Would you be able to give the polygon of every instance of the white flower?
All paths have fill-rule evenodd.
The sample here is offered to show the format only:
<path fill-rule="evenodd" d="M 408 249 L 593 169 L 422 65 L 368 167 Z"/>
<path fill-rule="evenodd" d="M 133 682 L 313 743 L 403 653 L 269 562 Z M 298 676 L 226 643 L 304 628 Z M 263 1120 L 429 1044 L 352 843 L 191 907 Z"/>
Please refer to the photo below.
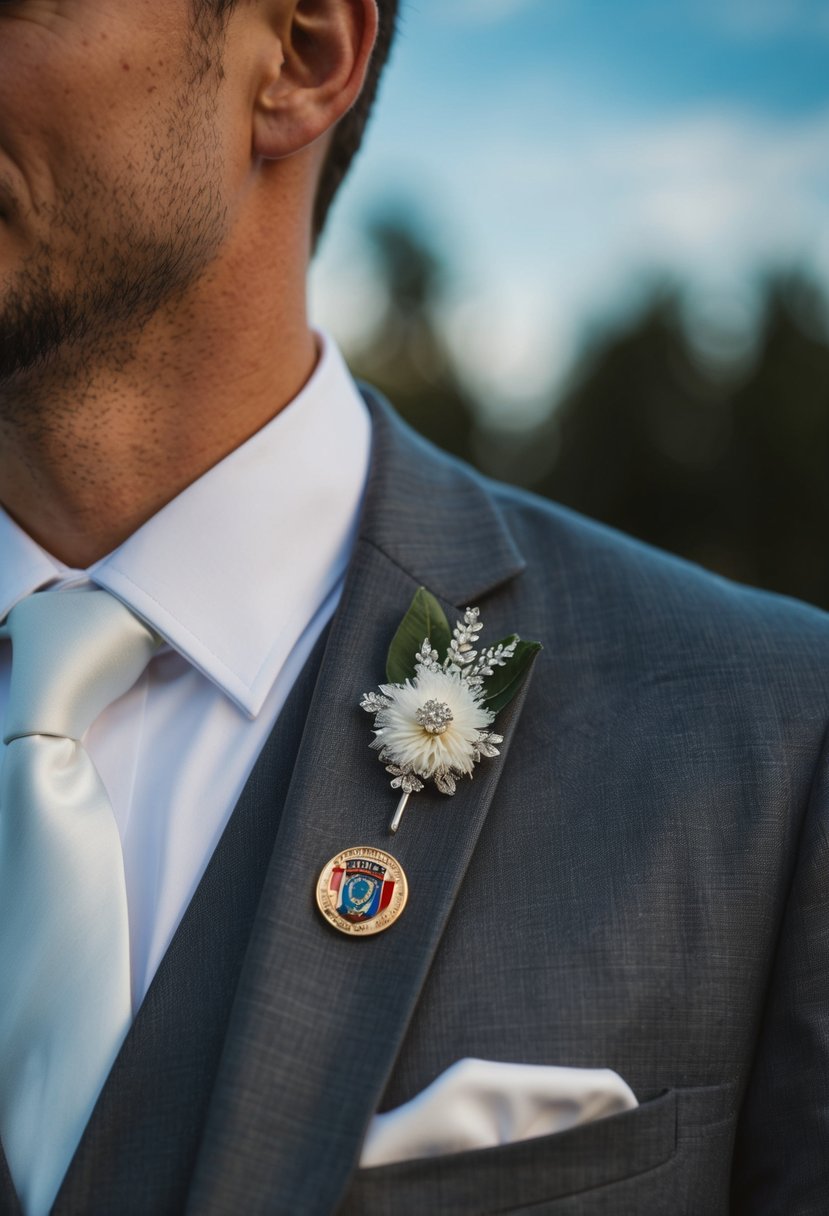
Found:
<path fill-rule="evenodd" d="M 424 788 L 424 781 L 432 779 L 440 793 L 454 795 L 459 778 L 470 776 L 482 758 L 498 757 L 503 736 L 490 730 L 495 715 L 516 691 L 495 671 L 515 662 L 519 672 L 527 667 L 539 644 L 525 644 L 521 651 L 517 634 L 479 652 L 481 625 L 479 609 L 468 607 L 450 635 L 449 624 L 438 601 L 421 586 L 391 643 L 387 663 L 388 678 L 394 681 L 362 695 L 360 706 L 375 719 L 375 738 L 371 743 L 392 779 L 391 788 L 402 793 L 389 831 L 396 832 L 409 797 Z M 410 647 L 413 633 L 424 625 L 426 634 L 412 661 Z"/>
<path fill-rule="evenodd" d="M 488 732 L 495 715 L 481 703 L 479 689 L 469 684 L 458 672 L 429 669 L 418 663 L 416 677 L 401 685 L 382 685 L 380 691 L 383 695 L 383 702 L 378 698 L 371 708 L 375 715 L 375 738 L 371 746 L 382 751 L 381 759 L 421 778 L 437 778 L 440 787 L 451 786 L 443 792 L 454 792 L 454 777 L 470 775 L 481 754 L 497 754 L 490 744 L 502 741 Z"/>

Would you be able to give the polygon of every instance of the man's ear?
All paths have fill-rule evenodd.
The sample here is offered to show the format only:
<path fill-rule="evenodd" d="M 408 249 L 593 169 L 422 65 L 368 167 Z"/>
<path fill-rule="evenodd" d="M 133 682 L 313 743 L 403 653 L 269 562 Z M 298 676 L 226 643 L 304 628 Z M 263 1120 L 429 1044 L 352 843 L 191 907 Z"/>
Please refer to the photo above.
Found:
<path fill-rule="evenodd" d="M 253 154 L 266 159 L 280 159 L 300 151 L 331 129 L 356 100 L 362 88 L 376 36 L 378 17 L 376 0 L 284 0 L 277 6 L 282 62 L 272 68 L 262 80 L 256 96 L 253 120 Z"/>

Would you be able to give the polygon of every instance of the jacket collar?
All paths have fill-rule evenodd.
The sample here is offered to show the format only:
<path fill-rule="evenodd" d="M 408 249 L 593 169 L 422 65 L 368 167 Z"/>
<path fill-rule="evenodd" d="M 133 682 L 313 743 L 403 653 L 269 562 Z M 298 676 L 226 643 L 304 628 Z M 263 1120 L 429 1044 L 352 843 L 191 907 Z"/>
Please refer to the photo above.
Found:
<path fill-rule="evenodd" d="M 526 564 L 495 503 L 488 483 L 468 466 L 439 451 L 408 428 L 373 389 L 363 387 L 364 397 L 372 414 L 373 430 L 372 460 L 360 531 L 362 541 L 376 545 L 390 560 L 441 599 L 458 606 L 474 601 L 521 573 Z"/>

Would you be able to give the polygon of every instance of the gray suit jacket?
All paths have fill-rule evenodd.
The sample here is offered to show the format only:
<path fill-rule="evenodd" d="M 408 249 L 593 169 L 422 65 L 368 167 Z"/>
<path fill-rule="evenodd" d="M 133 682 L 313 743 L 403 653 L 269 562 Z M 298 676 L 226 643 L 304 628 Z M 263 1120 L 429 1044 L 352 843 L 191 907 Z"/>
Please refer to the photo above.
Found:
<path fill-rule="evenodd" d="M 490 483 L 418 439 L 369 393 L 375 428 L 373 463 L 359 537 L 309 712 L 231 1019 L 188 1208 L 199 1216 L 293 1216 L 517 1213 L 716 1216 L 727 1212 L 795 1216 L 829 1212 L 829 783 L 825 742 L 829 705 L 829 617 L 802 605 L 733 585 L 523 493 Z M 358 707 L 359 695 L 381 681 L 389 640 L 418 586 L 428 586 L 448 612 L 477 603 L 491 640 L 513 631 L 545 645 L 522 692 L 499 717 L 503 756 L 483 763 L 452 799 L 427 791 L 415 798 L 391 847 L 386 827 L 396 798 L 370 744 L 370 720 Z M 361 1141 L 372 1114 L 407 1101 L 458 1058 L 615 1068 L 642 1102 L 636 1111 L 526 1143 L 368 1170 L 357 1169 Z M 356 940 L 331 931 L 314 908 L 314 878 L 331 855 L 354 843 L 390 847 L 410 877 L 410 906 L 388 933 Z"/>

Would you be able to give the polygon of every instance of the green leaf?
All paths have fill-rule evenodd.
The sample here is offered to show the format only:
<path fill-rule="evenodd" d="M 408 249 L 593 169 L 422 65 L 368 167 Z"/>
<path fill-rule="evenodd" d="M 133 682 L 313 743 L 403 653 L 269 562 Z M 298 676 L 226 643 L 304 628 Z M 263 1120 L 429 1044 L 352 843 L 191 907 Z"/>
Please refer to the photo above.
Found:
<path fill-rule="evenodd" d="M 486 681 L 484 703 L 487 709 L 496 714 L 508 704 L 518 691 L 536 655 L 542 648 L 540 643 L 523 641 L 518 643 L 514 656 L 504 667 L 496 668 L 492 676 Z"/>
<path fill-rule="evenodd" d="M 431 593 L 421 586 L 416 593 L 410 607 L 396 633 L 389 648 L 386 668 L 387 680 L 391 683 L 402 683 L 415 676 L 415 658 L 425 638 L 429 638 L 441 661 L 445 658 L 452 636 L 448 621 L 439 603 Z"/>

